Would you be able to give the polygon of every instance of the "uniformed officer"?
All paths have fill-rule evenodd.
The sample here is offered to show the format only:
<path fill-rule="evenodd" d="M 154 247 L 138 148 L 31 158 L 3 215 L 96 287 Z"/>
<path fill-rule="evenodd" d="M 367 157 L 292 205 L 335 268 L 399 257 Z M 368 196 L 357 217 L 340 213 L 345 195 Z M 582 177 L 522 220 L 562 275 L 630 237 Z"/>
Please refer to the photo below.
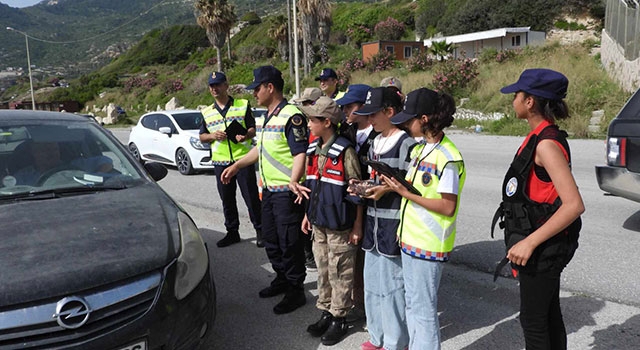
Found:
<path fill-rule="evenodd" d="M 284 82 L 280 71 L 272 66 L 262 66 L 253 70 L 254 80 L 247 88 L 252 91 L 260 106 L 268 108 L 268 116 L 257 119 L 257 147 L 252 149 L 247 156 L 229 166 L 223 173 L 223 181 L 227 182 L 242 168 L 258 162 L 263 189 L 262 210 L 264 218 L 262 228 L 266 251 L 277 277 L 269 285 L 258 293 L 262 299 L 285 293 L 284 299 L 273 308 L 276 315 L 291 312 L 306 303 L 303 284 L 306 276 L 301 224 L 304 214 L 304 207 L 294 201 L 300 191 L 300 183 L 304 180 L 306 151 L 308 147 L 308 134 L 306 118 L 296 106 L 287 103 L 283 96 Z"/>
<path fill-rule="evenodd" d="M 341 92 L 337 90 L 338 78 L 337 74 L 334 69 L 328 68 L 324 68 L 319 76 L 315 80 L 320 82 L 320 88 L 324 95 L 336 100 L 344 96 L 344 92 Z"/>
<path fill-rule="evenodd" d="M 256 231 L 257 239 L 256 243 L 258 247 L 263 247 L 261 231 L 261 211 L 254 164 L 242 169 L 229 183 L 225 184 L 220 181 L 222 172 L 231 164 L 245 157 L 252 147 L 251 141 L 255 134 L 255 121 L 249 103 L 246 99 L 235 99 L 228 95 L 228 82 L 225 74 L 218 72 L 213 72 L 208 77 L 209 91 L 216 101 L 201 111 L 204 117 L 200 130 L 200 142 L 211 142 L 211 156 L 217 181 L 217 188 L 221 198 L 227 233 L 225 237 L 216 243 L 218 247 L 223 247 L 240 242 L 238 210 L 236 199 L 236 188 L 238 184 L 249 213 L 250 219 Z M 238 123 L 245 130 L 240 134 L 227 135 L 226 131 L 233 123 Z"/>

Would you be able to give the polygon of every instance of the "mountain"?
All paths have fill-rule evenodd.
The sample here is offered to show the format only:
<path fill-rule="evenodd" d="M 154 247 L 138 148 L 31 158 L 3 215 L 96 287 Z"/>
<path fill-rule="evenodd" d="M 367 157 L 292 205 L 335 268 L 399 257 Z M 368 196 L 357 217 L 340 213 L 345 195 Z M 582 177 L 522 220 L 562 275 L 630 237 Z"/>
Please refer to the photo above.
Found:
<path fill-rule="evenodd" d="M 167 28 L 176 24 L 194 24 L 193 0 L 50 0 L 25 8 L 13 8 L 0 3 L 0 17 L 3 25 L 28 34 L 30 55 L 32 66 L 61 70 L 71 75 L 92 70 L 108 62 L 115 56 L 139 40 L 145 33 L 158 28 Z M 24 36 L 14 31 L 0 30 L 0 70 L 9 67 L 26 67 L 25 43 Z"/>

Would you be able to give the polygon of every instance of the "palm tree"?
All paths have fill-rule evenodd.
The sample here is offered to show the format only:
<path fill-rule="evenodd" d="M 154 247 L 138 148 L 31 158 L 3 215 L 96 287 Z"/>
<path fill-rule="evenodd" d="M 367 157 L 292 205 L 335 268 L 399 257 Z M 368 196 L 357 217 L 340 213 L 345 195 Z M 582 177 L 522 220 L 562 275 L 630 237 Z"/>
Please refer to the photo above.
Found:
<path fill-rule="evenodd" d="M 279 16 L 271 17 L 267 34 L 271 39 L 275 40 L 278 44 L 278 50 L 283 61 L 286 61 L 289 54 L 289 45 L 288 40 L 289 36 L 288 29 L 288 21 L 286 17 L 282 15 L 277 15 Z"/>
<path fill-rule="evenodd" d="M 299 0 L 297 5 L 300 11 L 300 15 L 301 19 L 303 36 L 303 49 L 304 71 L 305 75 L 308 75 L 314 58 L 313 43 L 319 39 L 318 33 L 320 26 L 320 22 L 322 22 L 324 27 L 321 34 L 324 37 L 328 38 L 328 34 L 330 33 L 331 17 L 331 8 L 328 0 Z"/>
<path fill-rule="evenodd" d="M 216 48 L 217 54 L 217 67 L 218 71 L 223 71 L 222 65 L 221 50 L 232 27 L 237 20 L 234 10 L 233 5 L 229 4 L 226 0 L 197 0 L 194 4 L 196 11 L 197 24 L 206 30 L 207 37 L 212 45 Z"/>
<path fill-rule="evenodd" d="M 433 41 L 431 46 L 428 49 L 428 51 L 437 57 L 439 61 L 443 61 L 445 57 L 446 57 L 453 53 L 455 49 L 455 45 L 452 43 L 447 43 L 445 39 L 441 41 Z"/>

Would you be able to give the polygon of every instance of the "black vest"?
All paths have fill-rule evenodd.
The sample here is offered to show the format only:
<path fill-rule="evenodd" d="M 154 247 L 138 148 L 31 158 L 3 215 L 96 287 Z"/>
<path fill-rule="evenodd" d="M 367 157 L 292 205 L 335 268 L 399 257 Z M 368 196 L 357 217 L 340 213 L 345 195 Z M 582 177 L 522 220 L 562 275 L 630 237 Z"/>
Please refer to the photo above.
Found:
<path fill-rule="evenodd" d="M 532 135 L 528 142 L 519 154 L 515 156 L 504 178 L 502 189 L 502 202 L 495 214 L 492 223 L 491 232 L 492 238 L 495 225 L 500 219 L 499 227 L 504 229 L 504 239 L 507 252 L 514 245 L 543 225 L 555 212 L 562 203 L 559 197 L 553 204 L 534 202 L 526 193 L 526 186 L 531 169 L 535 164 L 534 160 L 536 147 L 541 140 L 550 139 L 557 140 L 571 157 L 565 131 L 559 130 L 556 125 L 550 125 L 541 131 L 539 135 Z M 569 227 L 541 244 L 534 251 L 526 266 L 511 265 L 522 272 L 532 273 L 564 268 L 571 259 L 578 246 L 578 239 L 581 226 L 581 220 L 579 216 Z M 499 274 L 500 270 L 507 262 L 506 257 L 496 267 L 495 278 Z M 536 172 L 544 169 L 537 167 Z"/>

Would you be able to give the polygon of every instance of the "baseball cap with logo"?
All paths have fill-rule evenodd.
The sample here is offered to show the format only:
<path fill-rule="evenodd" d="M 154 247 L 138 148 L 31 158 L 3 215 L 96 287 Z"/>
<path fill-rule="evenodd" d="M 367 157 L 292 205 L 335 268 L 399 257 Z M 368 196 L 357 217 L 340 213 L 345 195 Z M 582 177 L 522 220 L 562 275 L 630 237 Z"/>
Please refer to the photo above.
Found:
<path fill-rule="evenodd" d="M 524 70 L 516 83 L 503 87 L 500 91 L 505 94 L 510 93 L 514 93 L 521 91 L 528 93 L 532 95 L 552 100 L 560 100 L 566 97 L 568 85 L 568 79 L 562 74 L 554 70 L 537 68 Z"/>
<path fill-rule="evenodd" d="M 402 83 L 398 78 L 391 76 L 389 77 L 383 78 L 380 84 L 381 87 L 393 87 L 397 88 L 401 93 L 402 89 Z"/>
<path fill-rule="evenodd" d="M 320 76 L 315 78 L 316 81 L 322 80 L 330 78 L 338 79 L 337 73 L 332 69 L 330 68 L 324 68 L 321 73 Z"/>
<path fill-rule="evenodd" d="M 259 67 L 253 70 L 254 80 L 250 85 L 245 88 L 248 90 L 252 90 L 262 84 L 267 83 L 279 83 L 283 84 L 283 80 L 281 72 L 273 66 L 269 65 Z"/>
<path fill-rule="evenodd" d="M 208 84 L 211 85 L 223 83 L 227 81 L 226 75 L 224 73 L 220 72 L 213 72 L 209 75 L 208 80 Z"/>
<path fill-rule="evenodd" d="M 438 93 L 432 90 L 425 88 L 419 88 L 407 94 L 405 101 L 403 110 L 391 118 L 391 123 L 397 125 L 402 124 L 414 118 L 420 117 L 423 115 L 430 115 L 434 113 L 439 97 Z"/>
<path fill-rule="evenodd" d="M 363 84 L 355 84 L 348 86 L 347 90 L 343 96 L 343 97 L 335 101 L 338 105 L 343 106 L 353 103 L 364 103 L 367 97 L 367 93 L 371 88 L 370 86 Z"/>
<path fill-rule="evenodd" d="M 401 105 L 402 103 L 401 99 L 394 90 L 386 87 L 378 87 L 372 88 L 368 91 L 363 107 L 352 113 L 359 115 L 368 115 L 373 114 L 389 106 L 397 105 Z"/>
<path fill-rule="evenodd" d="M 312 87 L 310 88 L 305 88 L 302 95 L 298 98 L 294 99 L 293 101 L 297 103 L 312 102 L 316 101 L 317 100 L 322 96 L 322 90 L 316 87 Z"/>
<path fill-rule="evenodd" d="M 344 120 L 343 112 L 340 109 L 335 101 L 329 97 L 325 96 L 321 96 L 313 104 L 305 106 L 301 106 L 297 107 L 309 118 L 314 117 L 325 118 L 330 120 L 332 124 L 337 125 Z"/>

